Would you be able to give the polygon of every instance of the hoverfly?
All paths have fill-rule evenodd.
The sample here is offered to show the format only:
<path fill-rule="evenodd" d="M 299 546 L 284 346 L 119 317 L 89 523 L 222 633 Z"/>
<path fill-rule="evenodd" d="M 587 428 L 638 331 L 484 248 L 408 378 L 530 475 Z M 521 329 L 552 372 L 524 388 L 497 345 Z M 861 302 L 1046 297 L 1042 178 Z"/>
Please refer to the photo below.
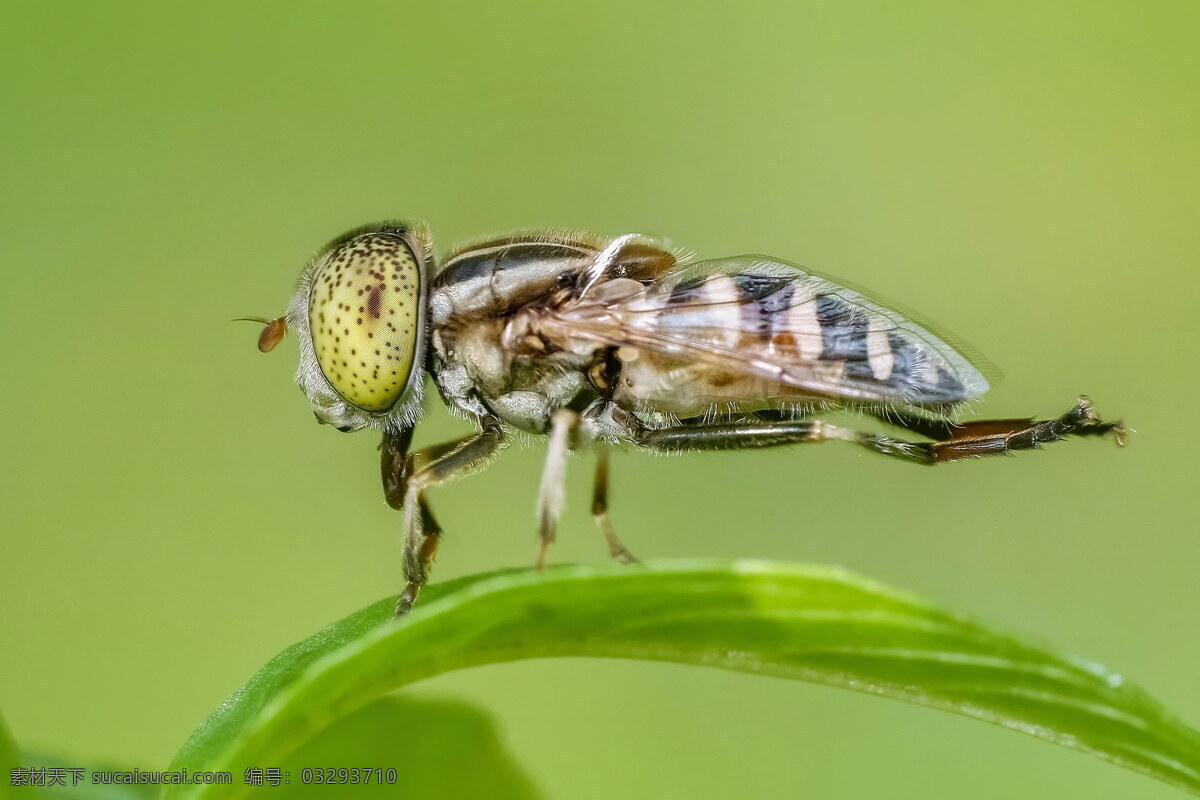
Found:
<path fill-rule="evenodd" d="M 385 500 L 404 514 L 404 564 L 407 582 L 396 613 L 409 611 L 430 571 L 441 533 L 425 494 L 430 488 L 486 467 L 517 430 L 550 436 L 537 504 L 538 566 L 543 565 L 562 507 L 567 452 L 591 445 L 598 448 L 592 514 L 616 560 L 634 561 L 613 530 L 607 513 L 608 447 L 625 443 L 652 452 L 751 449 L 840 439 L 912 463 L 930 464 L 1029 449 L 1066 437 L 1110 434 L 1124 444 L 1122 423 L 1102 421 L 1085 397 L 1059 418 L 954 422 L 953 412 L 988 389 L 988 381 L 970 361 L 925 327 L 858 292 L 773 257 L 749 255 L 693 263 L 655 238 L 636 234 L 608 237 L 576 232 L 533 231 L 492 238 L 453 249 L 436 268 L 428 228 L 391 220 L 354 229 L 323 246 L 305 267 L 286 315 L 265 323 L 258 349 L 269 352 L 291 327 L 299 336 L 300 360 L 297 379 L 318 420 L 342 431 L 379 430 Z M 420 417 L 426 371 L 451 412 L 474 423 L 475 433 L 441 445 L 411 451 L 412 433 Z M 853 409 L 918 435 L 922 442 L 860 432 L 825 423 L 818 416 L 834 409 Z"/>

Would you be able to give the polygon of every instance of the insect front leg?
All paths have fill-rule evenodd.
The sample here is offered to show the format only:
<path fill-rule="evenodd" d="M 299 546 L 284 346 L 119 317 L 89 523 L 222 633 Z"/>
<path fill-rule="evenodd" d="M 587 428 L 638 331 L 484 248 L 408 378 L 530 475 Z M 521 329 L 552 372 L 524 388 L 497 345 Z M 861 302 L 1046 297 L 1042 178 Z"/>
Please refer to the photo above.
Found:
<path fill-rule="evenodd" d="M 388 447 L 384 447 L 385 485 L 390 505 L 404 510 L 404 563 L 407 583 L 397 605 L 397 615 L 410 611 L 421 587 L 426 583 L 442 532 L 423 495 L 427 489 L 481 469 L 491 460 L 505 442 L 505 434 L 498 420 L 485 419 L 481 431 L 459 440 L 413 452 L 397 462 L 395 454 L 390 457 L 391 463 L 401 465 L 390 475 L 385 471 L 389 461 Z"/>
<path fill-rule="evenodd" d="M 407 428 L 399 434 L 385 434 L 380 446 L 381 456 L 381 473 L 385 498 L 393 509 L 402 510 L 405 502 L 408 480 L 418 469 L 462 446 L 474 438 L 474 434 L 455 440 L 415 451 L 410 453 L 408 449 L 413 435 L 413 428 Z"/>
<path fill-rule="evenodd" d="M 596 466 L 593 487 L 592 516 L 607 544 L 612 558 L 623 564 L 635 563 L 639 560 L 624 546 L 615 533 L 608 514 L 609 452 L 603 445 L 598 445 Z"/>

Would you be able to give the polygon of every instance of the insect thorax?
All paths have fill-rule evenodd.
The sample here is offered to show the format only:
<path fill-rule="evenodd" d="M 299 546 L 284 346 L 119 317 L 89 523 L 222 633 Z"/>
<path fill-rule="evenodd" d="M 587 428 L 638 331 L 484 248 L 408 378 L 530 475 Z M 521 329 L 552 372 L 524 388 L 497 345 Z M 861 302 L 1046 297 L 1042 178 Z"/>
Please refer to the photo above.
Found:
<path fill-rule="evenodd" d="M 576 352 L 555 347 L 537 334 L 536 317 L 568 294 L 581 272 L 593 262 L 603 242 L 590 237 L 549 234 L 493 240 L 464 248 L 448 257 L 433 285 L 430 300 L 430 369 L 441 394 L 452 409 L 473 417 L 493 415 L 520 429 L 536 433 L 547 432 L 551 415 L 559 408 L 587 401 L 597 395 L 587 378 L 587 370 L 597 357 L 598 345 L 589 345 Z"/>

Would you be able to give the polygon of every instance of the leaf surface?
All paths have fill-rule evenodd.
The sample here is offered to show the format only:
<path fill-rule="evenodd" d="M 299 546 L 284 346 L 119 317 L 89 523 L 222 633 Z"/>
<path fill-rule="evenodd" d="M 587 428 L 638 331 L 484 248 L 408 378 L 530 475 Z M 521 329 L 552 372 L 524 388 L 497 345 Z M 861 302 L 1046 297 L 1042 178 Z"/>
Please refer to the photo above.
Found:
<path fill-rule="evenodd" d="M 245 766 L 276 766 L 327 726 L 385 694 L 413 682 L 456 669 L 531 658 L 582 657 L 640 659 L 709 666 L 837 686 L 903 700 L 980 719 L 1081 750 L 1200 795 L 1200 735 L 1117 674 L 1091 662 L 1061 654 L 836 568 L 763 562 L 672 562 L 628 567 L 561 567 L 541 573 L 522 571 L 471 577 L 440 585 L 406 619 L 390 619 L 393 600 L 380 601 L 279 654 L 199 728 L 178 755 L 174 767 L 233 771 L 233 786 L 171 786 L 167 798 L 236 798 L 246 791 L 239 778 Z"/>

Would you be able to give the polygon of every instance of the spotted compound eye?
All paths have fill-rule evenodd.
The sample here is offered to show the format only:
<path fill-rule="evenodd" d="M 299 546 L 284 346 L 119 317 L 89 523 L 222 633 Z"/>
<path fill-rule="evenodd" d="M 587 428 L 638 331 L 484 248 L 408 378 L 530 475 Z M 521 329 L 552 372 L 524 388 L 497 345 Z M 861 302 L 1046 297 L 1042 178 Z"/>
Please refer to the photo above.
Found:
<path fill-rule="evenodd" d="M 402 397 L 414 366 L 419 334 L 419 304 L 422 293 L 420 268 L 416 257 L 404 239 L 388 232 L 362 234 L 332 249 L 317 266 L 309 298 L 308 315 L 314 351 L 323 374 L 335 391 L 351 404 L 369 413 L 389 410 Z"/>

